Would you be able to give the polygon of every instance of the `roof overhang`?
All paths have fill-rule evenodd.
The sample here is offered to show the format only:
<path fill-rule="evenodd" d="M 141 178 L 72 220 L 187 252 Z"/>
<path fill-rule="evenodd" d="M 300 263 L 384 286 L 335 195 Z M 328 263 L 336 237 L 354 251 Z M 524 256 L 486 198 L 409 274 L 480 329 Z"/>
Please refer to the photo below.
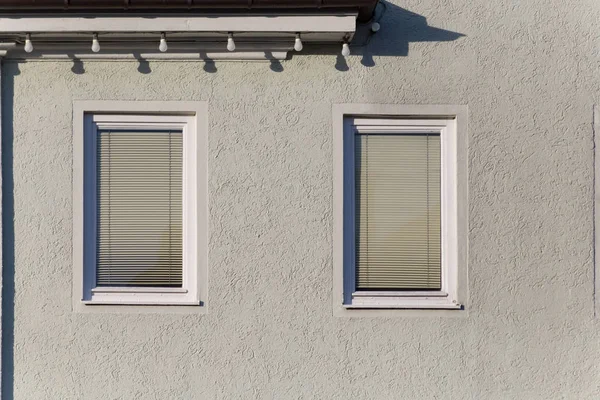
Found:
<path fill-rule="evenodd" d="M 113 14 L 109 13 L 95 14 L 0 14 L 0 44 L 9 49 L 8 57 L 22 59 L 83 58 L 106 59 L 118 58 L 175 59 L 283 59 L 294 46 L 296 35 L 300 34 L 304 45 L 340 43 L 351 40 L 356 29 L 357 13 L 346 11 L 313 13 L 281 12 L 242 14 L 236 13 L 180 14 L 157 15 L 153 14 Z M 103 50 L 97 54 L 89 50 L 93 34 L 97 34 Z M 169 51 L 163 54 L 157 50 L 161 33 L 166 33 Z M 229 34 L 235 35 L 236 52 L 228 52 L 226 46 Z M 23 46 L 27 33 L 34 44 L 34 52 L 26 53 Z"/>
<path fill-rule="evenodd" d="M 117 11 L 134 12 L 138 11 L 147 12 L 188 12 L 214 10 L 230 12 L 234 10 L 256 10 L 260 11 L 276 9 L 291 9 L 304 10 L 351 9 L 366 17 L 370 16 L 378 0 L 96 0 L 92 1 L 86 0 L 0 0 L 0 12 L 37 12 L 42 11 L 75 12 L 87 11 L 96 13 Z"/>
<path fill-rule="evenodd" d="M 349 42 L 354 37 L 357 21 L 369 21 L 379 0 L 94 0 L 0 0 L 0 55 L 18 59 L 71 58 L 101 58 L 218 59 L 282 59 L 293 49 L 296 36 L 300 33 L 302 42 L 309 45 Z M 158 52 L 158 41 L 163 33 L 168 39 L 168 53 Z M 102 52 L 94 53 L 89 49 L 94 34 L 102 44 Z M 229 53 L 225 48 L 229 35 L 235 35 L 236 50 Z M 29 53 L 24 51 L 24 44 L 28 34 L 35 50 Z"/>

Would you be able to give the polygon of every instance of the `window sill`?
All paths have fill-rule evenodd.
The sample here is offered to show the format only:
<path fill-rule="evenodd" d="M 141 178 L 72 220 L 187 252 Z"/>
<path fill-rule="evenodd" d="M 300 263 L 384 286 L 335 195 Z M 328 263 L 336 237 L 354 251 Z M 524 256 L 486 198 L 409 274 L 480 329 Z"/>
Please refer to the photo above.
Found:
<path fill-rule="evenodd" d="M 163 301 L 165 302 L 157 301 L 129 301 L 107 300 L 82 300 L 82 304 L 86 306 L 106 305 L 115 306 L 199 306 L 202 304 L 197 301 L 185 302 L 187 301 Z"/>
<path fill-rule="evenodd" d="M 184 288 L 172 288 L 150 287 L 147 288 L 143 287 L 98 287 L 91 290 L 92 294 L 109 293 L 160 293 L 164 294 L 171 293 L 188 293 L 188 290 Z"/>
<path fill-rule="evenodd" d="M 424 292 L 414 291 L 416 292 L 361 292 L 360 291 L 352 293 L 352 303 L 342 305 L 347 309 L 454 309 L 458 310 L 462 309 L 462 305 L 457 301 L 451 298 L 448 293 L 442 291 Z"/>
<path fill-rule="evenodd" d="M 87 299 L 82 300 L 82 305 L 125 305 L 146 306 L 165 305 L 169 306 L 173 305 L 198 306 L 201 304 L 194 294 L 189 291 L 185 288 L 156 288 L 134 287 L 98 287 L 91 290 L 91 297 Z"/>

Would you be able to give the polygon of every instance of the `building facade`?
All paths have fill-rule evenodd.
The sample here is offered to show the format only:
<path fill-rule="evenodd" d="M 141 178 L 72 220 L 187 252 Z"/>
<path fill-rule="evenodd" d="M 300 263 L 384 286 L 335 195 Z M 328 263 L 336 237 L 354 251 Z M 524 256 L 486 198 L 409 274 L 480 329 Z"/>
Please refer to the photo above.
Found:
<path fill-rule="evenodd" d="M 596 265 L 597 134 L 600 130 L 600 4 L 596 1 L 366 1 L 250 3 L 249 11 L 233 0 L 226 7 L 199 1 L 161 11 L 131 1 L 127 9 L 108 1 L 92 10 L 79 8 L 78 2 L 0 2 L 2 176 L 2 399 L 600 399 L 599 275 Z M 183 132 L 182 142 L 160 142 L 157 148 L 182 149 L 148 154 L 140 169 L 159 168 L 163 156 L 169 177 L 184 177 L 182 189 L 169 180 L 167 199 L 182 206 L 156 218 L 182 217 L 183 243 L 173 239 L 144 242 L 161 257 L 183 257 L 183 270 L 159 270 L 131 289 L 116 290 L 101 279 L 131 279 L 114 262 L 103 270 L 104 220 L 103 207 L 104 141 L 90 141 L 91 134 L 137 131 L 142 127 L 153 132 Z M 364 218 L 348 190 L 364 190 L 347 177 L 362 170 L 362 142 L 343 139 L 353 132 L 423 133 L 439 140 L 431 148 L 415 147 L 402 154 L 386 141 L 369 156 L 392 153 L 385 162 L 401 171 L 416 153 L 436 158 L 426 173 L 441 190 L 426 191 L 426 225 L 425 257 L 431 267 L 397 277 L 383 267 L 367 271 L 359 258 L 348 264 L 356 251 L 363 253 L 362 234 L 347 218 Z M 163 211 L 151 207 L 148 213 L 123 222 L 124 236 Z M 144 152 L 144 141 L 124 143 L 125 164 Z M 415 248 L 412 234 L 394 236 L 394 246 Z M 162 199 L 152 181 L 136 195 Z M 380 220 L 394 220 L 400 211 L 392 208 Z M 169 285 L 153 285 L 168 273 Z M 392 191 L 381 196 L 391 200 L 400 195 Z M 169 50 L 157 49 L 163 36 Z M 294 50 L 299 33 L 303 49 Z M 419 193 L 414 207 L 424 205 Z M 96 38 L 100 51 L 90 48 Z"/>

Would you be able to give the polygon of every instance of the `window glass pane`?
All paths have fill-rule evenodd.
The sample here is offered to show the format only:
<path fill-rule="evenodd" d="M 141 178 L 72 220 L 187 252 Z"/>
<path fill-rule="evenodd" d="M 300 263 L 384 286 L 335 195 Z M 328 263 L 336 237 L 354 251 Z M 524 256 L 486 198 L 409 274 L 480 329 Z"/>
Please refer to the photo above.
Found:
<path fill-rule="evenodd" d="M 441 290 L 441 177 L 440 134 L 417 134 L 355 134 L 356 236 L 356 277 L 358 290 Z"/>
<path fill-rule="evenodd" d="M 97 136 L 97 258 L 96 281 L 98 286 L 182 287 L 182 154 L 183 136 L 182 131 L 100 131 Z"/>

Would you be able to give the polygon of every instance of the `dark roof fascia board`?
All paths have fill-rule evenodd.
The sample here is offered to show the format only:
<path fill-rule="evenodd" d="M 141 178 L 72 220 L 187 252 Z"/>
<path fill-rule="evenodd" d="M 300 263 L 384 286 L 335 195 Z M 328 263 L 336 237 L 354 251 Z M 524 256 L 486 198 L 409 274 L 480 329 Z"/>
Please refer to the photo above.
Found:
<path fill-rule="evenodd" d="M 0 12 L 17 14 L 39 12 L 78 13 L 82 12 L 98 14 L 117 11 L 129 13 L 146 12 L 144 13 L 187 12 L 195 13 L 202 12 L 231 12 L 268 10 L 272 11 L 279 10 L 295 10 L 304 12 L 309 10 L 320 11 L 328 11 L 348 9 L 359 13 L 359 20 L 368 20 L 372 15 L 378 0 L 96 0 L 92 1 L 86 0 L 0 0 Z"/>

